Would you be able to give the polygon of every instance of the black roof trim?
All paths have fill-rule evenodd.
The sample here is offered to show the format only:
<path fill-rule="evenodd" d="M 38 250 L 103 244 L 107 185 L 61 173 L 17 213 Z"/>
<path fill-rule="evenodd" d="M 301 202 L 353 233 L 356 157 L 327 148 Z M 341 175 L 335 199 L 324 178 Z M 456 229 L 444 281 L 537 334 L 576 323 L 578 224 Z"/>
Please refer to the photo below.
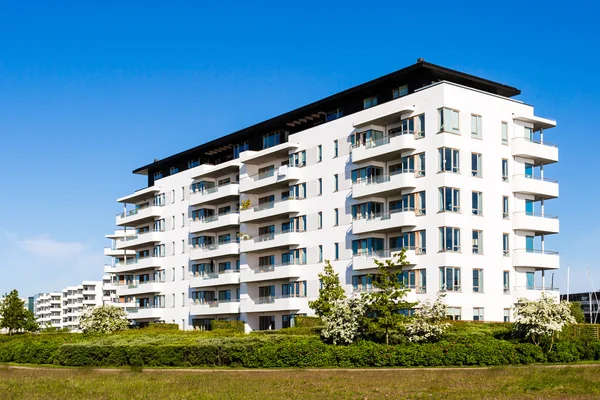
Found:
<path fill-rule="evenodd" d="M 492 81 L 423 61 L 419 59 L 416 63 L 404 68 L 351 88 L 272 118 L 221 137 L 154 162 L 134 170 L 134 174 L 146 174 L 150 168 L 158 168 L 162 166 L 171 164 L 175 160 L 180 159 L 188 154 L 196 154 L 204 149 L 215 148 L 236 142 L 235 137 L 244 136 L 255 132 L 267 133 L 281 128 L 285 123 L 305 116 L 309 110 L 313 110 L 326 105 L 327 110 L 335 108 L 334 103 L 339 101 L 353 94 L 378 85 L 378 84 L 420 71 L 430 74 L 439 80 L 445 80 L 506 97 L 512 97 L 522 93 L 519 89 Z"/>

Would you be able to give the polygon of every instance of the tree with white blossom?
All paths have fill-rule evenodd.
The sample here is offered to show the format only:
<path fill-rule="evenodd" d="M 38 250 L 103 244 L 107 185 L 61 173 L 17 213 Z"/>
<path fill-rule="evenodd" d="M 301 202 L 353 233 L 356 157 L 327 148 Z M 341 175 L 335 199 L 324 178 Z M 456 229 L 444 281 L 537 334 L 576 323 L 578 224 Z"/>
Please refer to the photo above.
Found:
<path fill-rule="evenodd" d="M 129 325 L 126 312 L 121 308 L 110 305 L 105 305 L 98 307 L 85 309 L 80 317 L 79 323 L 81 330 L 85 333 L 110 333 L 127 329 Z"/>
<path fill-rule="evenodd" d="M 361 319 L 365 312 L 365 303 L 363 299 L 359 297 L 353 297 L 332 301 L 329 314 L 323 317 L 325 326 L 321 333 L 322 338 L 326 341 L 335 345 L 346 345 L 355 342 L 359 335 L 361 326 Z"/>
<path fill-rule="evenodd" d="M 531 301 L 524 298 L 520 299 L 515 306 L 514 312 L 515 320 L 513 329 L 514 333 L 530 339 L 538 347 L 544 338 L 550 340 L 550 351 L 552 349 L 556 335 L 561 332 L 566 325 L 576 323 L 575 319 L 572 314 L 569 303 L 565 301 L 559 302 L 553 297 L 542 293 L 540 299 L 536 301 Z"/>
<path fill-rule="evenodd" d="M 408 340 L 412 342 L 425 342 L 438 340 L 440 337 L 450 325 L 447 321 L 447 306 L 443 300 L 446 294 L 440 294 L 432 305 L 428 300 L 419 304 L 415 310 L 415 313 L 411 322 L 405 325 L 406 333 Z"/>

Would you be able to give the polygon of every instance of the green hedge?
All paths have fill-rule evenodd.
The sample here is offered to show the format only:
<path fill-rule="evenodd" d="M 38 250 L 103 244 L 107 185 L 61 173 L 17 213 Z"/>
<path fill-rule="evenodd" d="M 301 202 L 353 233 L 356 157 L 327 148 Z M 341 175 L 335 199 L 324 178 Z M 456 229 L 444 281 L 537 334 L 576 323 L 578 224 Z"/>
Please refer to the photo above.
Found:
<path fill-rule="evenodd" d="M 225 330 L 230 331 L 233 333 L 245 333 L 245 324 L 243 321 L 231 320 L 211 320 L 211 330 L 215 331 L 216 330 Z"/>
<path fill-rule="evenodd" d="M 308 328 L 321 327 L 325 325 L 321 318 L 313 316 L 296 316 L 295 318 L 294 316 L 294 321 L 295 327 L 300 328 Z"/>
<path fill-rule="evenodd" d="M 178 324 L 170 323 L 150 323 L 149 325 L 143 328 L 140 329 L 145 330 L 153 330 L 168 331 L 179 330 L 179 326 Z"/>

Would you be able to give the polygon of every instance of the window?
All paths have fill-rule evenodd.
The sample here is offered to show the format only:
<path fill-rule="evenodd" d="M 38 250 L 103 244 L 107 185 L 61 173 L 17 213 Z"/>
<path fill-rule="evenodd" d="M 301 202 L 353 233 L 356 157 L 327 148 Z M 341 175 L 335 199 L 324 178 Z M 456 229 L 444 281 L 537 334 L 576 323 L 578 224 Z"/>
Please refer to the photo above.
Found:
<path fill-rule="evenodd" d="M 508 145 L 508 126 L 507 122 L 502 122 L 501 125 L 501 141 L 502 145 Z"/>
<path fill-rule="evenodd" d="M 482 176 L 482 155 L 477 153 L 472 153 L 472 176 L 481 178 Z"/>
<path fill-rule="evenodd" d="M 185 187 L 181 187 L 181 201 L 184 201 L 185 199 Z"/>
<path fill-rule="evenodd" d="M 185 306 L 185 293 L 181 293 L 181 305 L 184 306 Z"/>
<path fill-rule="evenodd" d="M 502 159 L 502 180 L 503 182 L 507 182 L 509 181 L 508 172 L 508 160 L 506 159 Z"/>
<path fill-rule="evenodd" d="M 160 172 L 155 172 L 153 175 L 153 179 L 156 180 L 158 180 L 162 178 L 163 177 L 162 172 L 158 171 Z"/>
<path fill-rule="evenodd" d="M 473 321 L 482 321 L 484 320 L 483 313 L 484 310 L 483 307 L 474 307 L 473 310 Z"/>
<path fill-rule="evenodd" d="M 509 256 L 509 234 L 505 233 L 503 235 L 503 255 L 505 256 Z"/>
<path fill-rule="evenodd" d="M 404 96 L 408 94 L 408 85 L 403 85 L 401 86 L 393 89 L 392 98 L 395 99 Z"/>
<path fill-rule="evenodd" d="M 333 181 L 334 185 L 334 190 L 332 191 L 337 192 L 339 189 L 339 181 L 338 174 L 335 174 L 334 177 Z"/>
<path fill-rule="evenodd" d="M 504 314 L 503 321 L 506 322 L 510 322 L 510 309 L 504 309 Z"/>
<path fill-rule="evenodd" d="M 304 150 L 299 152 L 295 153 L 289 155 L 289 166 L 296 167 L 301 167 L 306 166 L 306 151 Z"/>
<path fill-rule="evenodd" d="M 483 232 L 480 230 L 473 230 L 472 233 L 472 253 L 475 254 L 483 254 L 483 242 L 482 244 L 483 236 Z"/>
<path fill-rule="evenodd" d="M 318 247 L 319 257 L 319 261 L 317 262 L 323 262 L 323 247 L 324 246 L 320 245 Z"/>
<path fill-rule="evenodd" d="M 533 129 L 530 127 L 524 127 L 524 137 L 529 140 L 532 141 L 533 141 Z"/>
<path fill-rule="evenodd" d="M 507 196 L 503 196 L 502 199 L 502 213 L 503 219 L 508 219 L 509 217 L 509 197 Z"/>
<path fill-rule="evenodd" d="M 175 174 L 179 172 L 179 169 L 176 167 L 170 167 L 170 175 L 171 175 Z"/>
<path fill-rule="evenodd" d="M 460 228 L 450 227 L 439 227 L 440 245 L 440 252 L 460 252 Z"/>
<path fill-rule="evenodd" d="M 337 139 L 335 140 L 334 141 L 334 158 L 337 158 L 339 154 L 339 143 Z"/>
<path fill-rule="evenodd" d="M 181 253 L 185 253 L 185 240 L 182 239 L 181 242 Z"/>
<path fill-rule="evenodd" d="M 193 168 L 200 165 L 200 160 L 198 159 L 196 160 L 194 160 L 188 161 L 188 169 Z"/>
<path fill-rule="evenodd" d="M 263 149 L 266 149 L 280 144 L 281 142 L 281 137 L 280 132 L 274 132 L 267 134 L 263 135 Z"/>
<path fill-rule="evenodd" d="M 327 122 L 343 117 L 343 109 L 341 108 L 340 108 L 327 112 L 326 121 Z"/>
<path fill-rule="evenodd" d="M 459 111 L 447 108 L 439 108 L 438 111 L 438 132 L 447 132 L 459 134 Z"/>
<path fill-rule="evenodd" d="M 506 294 L 510 293 L 510 272 L 506 270 L 504 271 L 503 272 L 503 293 Z"/>
<path fill-rule="evenodd" d="M 471 117 L 471 134 L 472 138 L 482 139 L 482 118 L 481 116 L 472 114 Z"/>
<path fill-rule="evenodd" d="M 321 162 L 322 160 L 322 145 L 318 145 L 317 148 L 317 162 Z"/>
<path fill-rule="evenodd" d="M 275 316 L 259 316 L 259 330 L 275 330 Z"/>
<path fill-rule="evenodd" d="M 459 150 L 450 148 L 443 147 L 438 149 L 439 161 L 439 172 L 452 172 L 459 173 Z"/>
<path fill-rule="evenodd" d="M 453 320 L 461 320 L 461 308 L 459 307 L 448 307 L 447 310 L 447 315 L 448 319 Z"/>
<path fill-rule="evenodd" d="M 531 290 L 535 289 L 535 273 L 530 271 L 528 272 L 526 272 L 526 288 L 527 290 Z"/>
<path fill-rule="evenodd" d="M 336 208 L 334 210 L 334 226 L 338 226 L 339 224 L 339 210 L 340 209 Z"/>
<path fill-rule="evenodd" d="M 476 293 L 482 293 L 483 291 L 483 269 L 473 269 L 473 292 Z"/>
<path fill-rule="evenodd" d="M 318 191 L 317 195 L 322 195 L 323 190 L 322 183 L 322 178 L 318 178 L 317 187 L 317 191 Z"/>
<path fill-rule="evenodd" d="M 185 266 L 182 266 L 181 269 L 181 280 L 185 280 Z"/>
<path fill-rule="evenodd" d="M 175 281 L 175 268 L 172 268 L 172 281 Z"/>
<path fill-rule="evenodd" d="M 171 203 L 174 203 L 175 201 L 175 191 L 173 188 L 171 196 Z"/>
<path fill-rule="evenodd" d="M 426 293 L 426 269 L 418 269 L 416 270 L 410 270 L 402 271 L 399 278 L 405 287 L 411 289 L 415 289 L 417 293 Z"/>
<path fill-rule="evenodd" d="M 234 160 L 235 159 L 239 158 L 240 153 L 245 152 L 243 151 L 249 150 L 249 145 L 248 141 L 246 141 L 244 142 L 239 144 L 235 144 L 233 148 L 234 155 L 233 153 Z"/>
<path fill-rule="evenodd" d="M 439 190 L 439 211 L 441 212 L 445 211 L 456 212 L 460 212 L 460 190 L 455 188 L 445 187 L 440 187 Z"/>
<path fill-rule="evenodd" d="M 322 229 L 323 225 L 322 226 L 323 221 L 323 217 L 322 212 L 318 212 L 318 220 L 317 229 Z"/>
<path fill-rule="evenodd" d="M 376 96 L 372 96 L 363 100 L 363 108 L 366 109 L 377 105 L 377 98 Z"/>
<path fill-rule="evenodd" d="M 461 272 L 459 267 L 439 267 L 440 275 L 440 291 L 461 291 Z"/>
<path fill-rule="evenodd" d="M 339 260 L 339 243 L 335 242 L 337 243 L 334 243 L 334 260 Z"/>
<path fill-rule="evenodd" d="M 370 275 L 355 275 L 357 276 L 352 276 L 352 281 L 353 291 L 356 292 L 367 292 L 372 291 L 373 288 L 372 283 L 372 276 Z"/>
<path fill-rule="evenodd" d="M 483 208 L 482 203 L 482 194 L 481 192 L 473 191 L 472 194 L 472 214 L 481 216 L 483 214 L 482 212 Z"/>

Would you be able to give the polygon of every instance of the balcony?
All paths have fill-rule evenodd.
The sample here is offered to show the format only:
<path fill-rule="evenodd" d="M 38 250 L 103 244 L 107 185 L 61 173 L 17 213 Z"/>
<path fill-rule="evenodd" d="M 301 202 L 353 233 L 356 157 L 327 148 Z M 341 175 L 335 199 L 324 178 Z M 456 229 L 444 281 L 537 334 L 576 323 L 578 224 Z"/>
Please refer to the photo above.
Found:
<path fill-rule="evenodd" d="M 274 296 L 269 296 L 267 297 L 260 297 L 255 300 L 249 300 L 241 302 L 240 311 L 243 313 L 288 311 L 301 310 L 308 310 L 308 297 L 296 297 L 282 296 L 278 297 Z"/>
<path fill-rule="evenodd" d="M 194 233 L 212 231 L 217 231 L 232 227 L 238 227 L 240 222 L 240 213 L 227 213 L 229 214 L 215 215 L 210 217 L 206 217 L 202 219 L 198 218 L 194 219 L 190 219 L 190 232 Z"/>
<path fill-rule="evenodd" d="M 222 271 L 213 273 L 205 273 L 203 274 L 198 272 L 190 274 L 190 287 L 194 288 L 199 287 L 208 287 L 222 285 L 235 285 L 239 284 L 240 280 L 240 270 L 226 270 Z"/>
<path fill-rule="evenodd" d="M 557 145 L 545 142 L 536 141 L 523 137 L 521 138 L 513 138 L 511 145 L 512 155 L 532 160 L 534 165 L 538 166 L 542 164 L 548 164 L 558 162 L 558 149 Z"/>
<path fill-rule="evenodd" d="M 197 260 L 212 259 L 222 257 L 231 256 L 235 256 L 239 255 L 240 251 L 240 244 L 237 242 L 227 242 L 227 243 L 207 245 L 195 245 L 191 246 L 190 257 L 191 260 Z"/>
<path fill-rule="evenodd" d="M 533 177 L 529 175 L 515 175 L 513 177 L 512 188 L 513 192 L 535 196 L 535 201 L 540 200 L 557 198 L 559 194 L 559 189 L 558 182 L 552 179 L 537 177 Z"/>
<path fill-rule="evenodd" d="M 545 250 L 521 249 L 516 249 L 513 253 L 513 266 L 516 267 L 535 268 L 536 270 L 555 269 L 559 268 L 560 261 L 558 252 Z"/>
<path fill-rule="evenodd" d="M 408 189 L 415 188 L 416 186 L 417 177 L 423 176 L 423 171 L 405 170 L 401 170 L 392 174 L 387 174 L 371 177 L 361 181 L 358 181 L 352 185 L 352 199 L 358 199 L 371 196 L 386 197 L 394 193 L 398 194 L 401 189 Z"/>
<path fill-rule="evenodd" d="M 381 161 L 388 161 L 399 157 L 400 152 L 412 150 L 416 149 L 416 139 L 422 137 L 422 132 L 406 131 L 392 136 L 388 135 L 380 139 L 369 141 L 365 143 L 356 144 L 352 149 L 352 163 L 362 163 L 374 160 Z"/>
<path fill-rule="evenodd" d="M 288 216 L 292 213 L 300 213 L 304 198 L 301 198 L 290 197 L 286 199 L 264 203 L 241 211 L 240 222 L 245 223 L 256 223 L 263 222 L 280 218 L 283 216 Z"/>
<path fill-rule="evenodd" d="M 191 191 L 190 200 L 190 205 L 193 206 L 201 204 L 217 204 L 225 202 L 230 198 L 239 198 L 240 186 L 238 182 L 228 184 L 208 189 Z"/>
<path fill-rule="evenodd" d="M 289 232 L 271 233 L 257 236 L 257 237 L 241 241 L 240 246 L 240 252 L 260 252 L 268 249 L 285 248 L 289 248 L 289 246 L 299 245 L 301 241 L 300 242 L 302 231 L 287 231 Z"/>
<path fill-rule="evenodd" d="M 131 256 L 135 255 L 135 251 L 133 250 L 128 250 L 118 249 L 116 245 L 111 247 L 105 247 L 104 250 L 104 255 L 110 257 L 123 257 L 124 255 Z"/>
<path fill-rule="evenodd" d="M 301 176 L 301 168 L 297 167 L 283 166 L 276 169 L 255 175 L 241 180 L 240 185 L 240 192 L 247 193 L 257 193 L 275 190 L 279 188 L 289 187 L 290 182 L 299 180 Z"/>
<path fill-rule="evenodd" d="M 134 295 L 146 293 L 158 293 L 162 291 L 163 287 L 164 279 L 162 280 L 154 280 L 143 282 L 134 282 L 127 284 L 117 284 L 117 295 L 120 296 Z"/>
<path fill-rule="evenodd" d="M 514 212 L 512 221 L 514 230 L 519 230 L 535 232 L 535 235 L 555 234 L 559 232 L 559 221 L 558 217 L 545 214 L 541 214 L 529 212 Z"/>
<path fill-rule="evenodd" d="M 371 270 L 377 268 L 375 260 L 385 263 L 388 261 L 393 261 L 396 259 L 395 255 L 399 253 L 403 249 L 393 249 L 389 250 L 373 250 L 359 251 L 359 254 L 353 255 L 352 268 L 354 271 L 361 270 Z M 408 248 L 405 253 L 407 261 L 412 265 L 417 265 L 417 256 L 426 254 L 426 249 L 420 247 L 418 248 Z"/>
<path fill-rule="evenodd" d="M 157 205 L 154 201 L 151 205 L 132 209 L 122 213 L 117 214 L 116 219 L 116 226 L 131 226 L 145 222 L 153 221 L 156 218 L 161 216 L 162 207 L 164 204 Z"/>
<path fill-rule="evenodd" d="M 554 297 L 558 300 L 560 293 L 559 288 L 548 286 L 532 286 L 528 287 L 524 286 L 518 286 L 514 287 L 513 294 L 513 300 L 516 304 L 521 299 L 526 298 L 524 299 L 535 301 L 541 298 L 542 293 L 544 293 L 548 296 Z"/>
<path fill-rule="evenodd" d="M 377 232 L 387 232 L 399 229 L 403 227 L 413 227 L 417 225 L 417 215 L 414 209 L 401 209 L 388 212 L 373 214 L 363 217 L 360 219 L 354 219 L 352 225 L 352 233 L 357 234 Z"/>
<path fill-rule="evenodd" d="M 127 259 L 123 261 L 116 264 L 116 273 L 128 272 L 137 270 L 159 268 L 163 265 L 164 260 L 164 256 L 160 255 L 147 257 Z"/>
<path fill-rule="evenodd" d="M 116 273 L 116 266 L 110 265 L 104 265 L 104 270 L 102 271 L 106 274 L 112 274 Z"/>
<path fill-rule="evenodd" d="M 200 299 L 198 300 L 192 300 L 190 308 L 190 314 L 195 315 L 213 315 L 234 314 L 238 314 L 240 311 L 240 301 L 235 299 L 228 301 L 224 300 L 216 301 L 205 301 Z"/>
<path fill-rule="evenodd" d="M 284 263 L 286 264 L 270 265 L 265 265 L 253 267 L 247 269 L 241 270 L 240 277 L 240 282 L 255 282 L 260 281 L 293 278 L 299 278 L 304 270 L 306 270 L 306 264 Z"/>
<path fill-rule="evenodd" d="M 154 305 L 142 306 L 136 305 L 136 307 L 128 308 L 126 309 L 129 314 L 130 318 L 135 320 L 144 319 L 155 319 L 162 318 L 165 313 L 165 307 L 160 305 Z"/>
<path fill-rule="evenodd" d="M 150 231 L 138 233 L 136 235 L 128 236 L 124 238 L 120 239 L 116 242 L 116 248 L 119 250 L 129 249 L 130 250 L 145 246 L 146 247 L 161 241 L 161 235 L 163 231 L 157 230 L 150 230 Z M 121 256 L 123 255 L 121 252 Z"/>

